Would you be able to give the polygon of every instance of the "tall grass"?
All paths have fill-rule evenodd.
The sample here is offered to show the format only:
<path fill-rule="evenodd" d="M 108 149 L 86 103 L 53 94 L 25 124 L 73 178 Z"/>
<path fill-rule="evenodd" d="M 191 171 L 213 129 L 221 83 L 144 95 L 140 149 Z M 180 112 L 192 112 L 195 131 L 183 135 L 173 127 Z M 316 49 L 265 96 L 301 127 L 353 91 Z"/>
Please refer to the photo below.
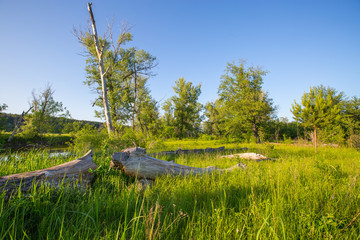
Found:
<path fill-rule="evenodd" d="M 239 170 L 229 173 L 214 173 L 201 176 L 173 177 L 162 177 L 157 179 L 151 188 L 140 190 L 138 181 L 115 170 L 109 169 L 109 156 L 105 156 L 100 153 L 95 156 L 95 161 L 100 167 L 96 180 L 91 188 L 87 190 L 62 188 L 58 192 L 42 186 L 28 194 L 18 194 L 7 200 L 4 195 L 0 195 L 0 238 L 6 239 L 195 239 L 357 239 L 360 234 L 360 188 L 359 183 L 360 153 L 352 149 L 340 148 L 321 148 L 315 157 L 313 149 L 308 147 L 281 145 L 233 145 L 227 144 L 226 148 L 238 148 L 246 146 L 249 150 L 273 157 L 277 157 L 276 161 L 253 162 L 243 161 L 249 167 L 245 170 Z M 7 161 L 0 169 L 1 175 L 43 168 L 73 159 L 60 159 L 47 161 L 45 157 L 31 153 L 19 165 L 15 159 Z M 238 159 L 219 159 L 220 153 L 181 155 L 173 157 L 176 162 L 196 167 L 214 166 L 226 168 L 238 163 Z M 189 142 L 165 142 L 164 149 L 215 147 L 221 146 L 221 142 Z"/>

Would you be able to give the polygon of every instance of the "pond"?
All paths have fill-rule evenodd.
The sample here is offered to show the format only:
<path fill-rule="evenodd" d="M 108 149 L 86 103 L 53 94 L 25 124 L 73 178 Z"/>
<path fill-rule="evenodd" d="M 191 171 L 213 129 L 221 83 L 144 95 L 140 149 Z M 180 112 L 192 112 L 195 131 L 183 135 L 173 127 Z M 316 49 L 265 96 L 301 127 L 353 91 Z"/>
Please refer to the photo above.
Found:
<path fill-rule="evenodd" d="M 37 153 L 41 155 L 39 156 L 45 156 L 45 155 L 50 158 L 57 158 L 61 157 L 66 158 L 72 155 L 73 153 L 68 150 L 70 149 L 54 149 L 47 151 L 46 152 L 46 149 L 40 151 Z M 11 154 L 4 154 L 0 155 L 0 162 L 4 161 L 8 161 L 10 159 L 14 159 L 18 160 L 21 158 L 27 157 L 26 156 L 27 154 L 25 153 L 30 152 L 34 153 L 34 151 L 26 151 L 28 152 L 23 152 Z"/>

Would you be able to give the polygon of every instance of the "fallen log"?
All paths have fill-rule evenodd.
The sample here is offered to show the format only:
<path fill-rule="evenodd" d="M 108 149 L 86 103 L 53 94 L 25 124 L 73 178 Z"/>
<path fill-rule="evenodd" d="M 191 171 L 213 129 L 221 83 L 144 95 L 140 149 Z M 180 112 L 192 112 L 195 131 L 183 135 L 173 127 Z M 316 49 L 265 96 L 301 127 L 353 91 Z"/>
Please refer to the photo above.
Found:
<path fill-rule="evenodd" d="M 124 171 L 126 175 L 153 180 L 158 176 L 167 175 L 179 175 L 202 174 L 207 173 L 215 171 L 223 172 L 227 171 L 231 171 L 238 168 L 245 169 L 247 165 L 240 163 L 230 168 L 226 169 L 219 169 L 213 166 L 210 166 L 206 168 L 199 168 L 182 165 L 150 157 L 151 156 L 146 155 L 146 150 L 142 148 L 136 148 L 129 148 L 121 151 L 112 155 L 112 159 L 110 167 L 116 168 Z"/>
<path fill-rule="evenodd" d="M 179 148 L 178 150 L 172 151 L 163 151 L 155 153 L 151 153 L 147 155 L 155 157 L 156 156 L 171 155 L 183 154 L 202 153 L 210 153 L 224 151 L 231 151 L 238 150 L 236 151 L 243 150 L 249 150 L 245 147 L 246 148 L 234 149 L 225 149 L 225 147 L 223 145 L 222 147 L 216 148 L 197 149 L 183 149 Z"/>
<path fill-rule="evenodd" d="M 40 170 L 35 171 L 16 174 L 5 176 L 0 177 L 0 191 L 5 192 L 9 194 L 20 189 L 22 192 L 26 192 L 30 190 L 34 186 L 40 186 L 43 184 L 53 187 L 58 188 L 61 184 L 66 183 L 71 183 L 76 184 L 81 187 L 84 187 L 90 184 L 90 183 L 93 178 L 93 174 L 89 169 L 95 170 L 97 167 L 92 158 L 93 154 L 91 150 L 83 156 L 77 159 L 63 164 Z"/>
<path fill-rule="evenodd" d="M 239 153 L 235 154 L 222 156 L 219 158 L 237 158 L 249 160 L 261 161 L 268 160 L 274 160 L 272 159 L 267 157 L 260 154 L 254 153 Z"/>

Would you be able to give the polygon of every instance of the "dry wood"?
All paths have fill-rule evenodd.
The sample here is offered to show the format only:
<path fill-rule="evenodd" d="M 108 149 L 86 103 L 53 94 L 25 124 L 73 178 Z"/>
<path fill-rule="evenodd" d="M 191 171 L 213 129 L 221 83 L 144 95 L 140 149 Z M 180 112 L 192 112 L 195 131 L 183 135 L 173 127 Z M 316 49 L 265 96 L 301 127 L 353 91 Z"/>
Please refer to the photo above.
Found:
<path fill-rule="evenodd" d="M 111 167 L 117 168 L 123 170 L 126 175 L 140 177 L 138 178 L 154 179 L 159 176 L 166 175 L 179 175 L 202 174 L 217 171 L 222 172 L 227 171 L 231 171 L 238 168 L 245 169 L 247 165 L 240 163 L 230 168 L 226 169 L 219 169 L 215 167 L 211 166 L 204 168 L 199 168 L 182 165 L 150 157 L 151 156 L 146 155 L 146 150 L 141 148 L 129 148 L 118 153 L 114 153 L 112 156 Z"/>
<path fill-rule="evenodd" d="M 172 151 L 162 151 L 162 152 L 147 154 L 150 156 L 154 156 L 171 155 L 182 154 L 201 153 L 210 153 L 224 151 L 234 151 L 235 149 L 225 149 L 225 148 L 223 145 L 222 147 L 216 148 L 197 149 L 183 149 L 179 148 L 178 150 Z M 246 148 L 242 148 L 238 149 L 235 150 L 239 151 L 240 150 L 249 150 Z"/>
<path fill-rule="evenodd" d="M 104 45 L 100 48 L 98 36 L 96 28 L 95 19 L 93 15 L 92 9 L 91 7 L 92 3 L 88 3 L 87 5 L 90 16 L 90 18 L 92 26 L 94 42 L 95 42 L 95 47 L 99 64 L 99 72 L 101 80 L 102 90 L 102 97 L 104 108 L 104 113 L 107 125 L 107 128 L 109 136 L 110 136 L 113 130 L 112 122 L 111 118 L 109 105 L 107 97 L 107 85 L 105 76 L 106 72 L 104 69 L 103 58 L 104 49 Z"/>
<path fill-rule="evenodd" d="M 8 194 L 19 189 L 24 192 L 26 192 L 30 190 L 33 185 L 40 186 L 42 183 L 51 187 L 57 188 L 63 183 L 67 183 L 69 182 L 77 185 L 83 187 L 87 186 L 93 178 L 93 173 L 89 172 L 90 169 L 95 170 L 97 167 L 92 158 L 93 154 L 91 150 L 80 158 L 63 164 L 48 168 L 40 170 L 35 171 L 16 174 L 5 176 L 0 177 L 0 191 L 6 191 Z M 35 184 L 33 184 L 35 180 Z"/>
<path fill-rule="evenodd" d="M 249 160 L 253 160 L 260 161 L 270 159 L 265 156 L 255 153 L 239 153 L 235 154 L 222 156 L 219 158 L 237 158 Z"/>

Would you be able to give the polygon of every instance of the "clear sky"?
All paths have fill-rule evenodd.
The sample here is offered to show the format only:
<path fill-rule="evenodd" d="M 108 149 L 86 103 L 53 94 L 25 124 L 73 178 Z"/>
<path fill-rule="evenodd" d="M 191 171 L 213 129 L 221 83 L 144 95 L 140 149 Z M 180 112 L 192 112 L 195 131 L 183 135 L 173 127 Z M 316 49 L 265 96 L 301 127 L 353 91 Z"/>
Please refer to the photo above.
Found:
<path fill-rule="evenodd" d="M 269 71 L 264 80 L 264 88 L 278 107 L 278 116 L 292 118 L 290 107 L 294 100 L 299 101 L 302 94 L 311 86 L 326 85 L 343 92 L 348 96 L 360 96 L 360 0 L 293 0 L 275 1 L 239 0 L 235 1 L 219 0 L 173 0 L 127 0 L 93 0 L 93 9 L 99 34 L 104 32 L 107 20 L 115 20 L 114 29 L 124 21 L 129 22 L 134 39 L 131 45 L 148 51 L 158 59 L 160 65 L 153 71 L 158 74 L 150 79 L 149 84 L 153 97 L 160 102 L 173 95 L 172 87 L 177 79 L 181 77 L 196 84 L 202 83 L 202 93 L 199 101 L 204 104 L 217 98 L 217 90 L 227 63 L 241 59 L 246 59 L 249 65 L 260 66 Z M 33 1 L 15 0 L 0 0 L 0 103 L 7 103 L 9 113 L 20 113 L 28 108 L 32 90 L 43 89 L 48 82 L 55 88 L 55 100 L 62 101 L 75 119 L 94 120 L 94 110 L 91 105 L 96 96 L 88 87 L 82 84 L 85 78 L 85 59 L 82 48 L 72 33 L 73 27 L 86 27 L 88 16 L 86 1 L 81 0 L 39 0 Z"/>

